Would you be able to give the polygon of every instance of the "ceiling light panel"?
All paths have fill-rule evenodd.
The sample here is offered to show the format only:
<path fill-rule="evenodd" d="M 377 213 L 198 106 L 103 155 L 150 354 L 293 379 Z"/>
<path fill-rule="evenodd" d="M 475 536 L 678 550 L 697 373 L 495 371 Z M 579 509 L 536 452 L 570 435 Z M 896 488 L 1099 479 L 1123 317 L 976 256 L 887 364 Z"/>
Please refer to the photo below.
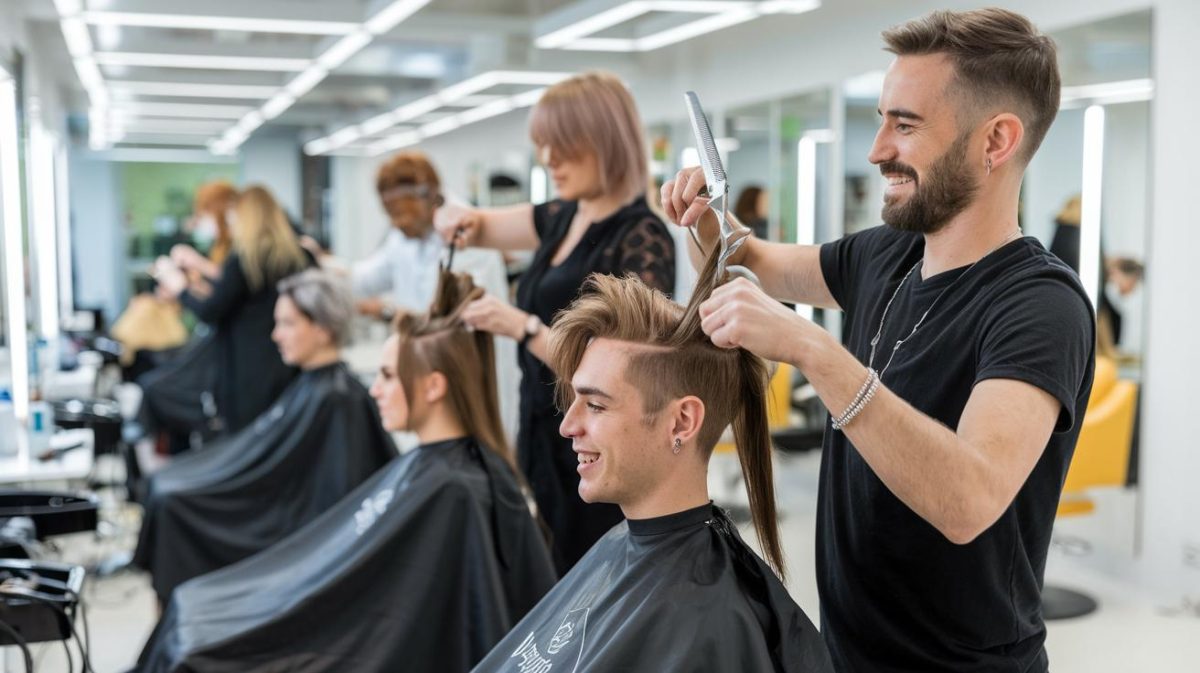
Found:
<path fill-rule="evenodd" d="M 279 89 L 273 86 L 169 82 L 141 81 L 110 81 L 109 88 L 114 92 L 124 92 L 148 96 L 245 99 L 268 99 Z"/>
<path fill-rule="evenodd" d="M 543 22 L 544 27 L 534 44 L 541 49 L 554 49 L 621 52 L 650 51 L 745 22 L 766 14 L 790 13 L 797 14 L 813 10 L 820 6 L 819 0 L 594 0 L 567 7 Z M 701 18 L 655 32 L 631 38 L 597 37 L 599 33 L 656 12 L 661 13 L 706 15 Z"/>
<path fill-rule="evenodd" d="M 318 55 L 314 62 L 302 68 L 303 72 L 287 84 L 279 95 L 274 97 L 258 111 L 244 117 L 239 124 L 209 145 L 215 153 L 232 153 L 266 119 L 275 118 L 316 86 L 333 70 L 340 66 L 373 41 L 374 37 L 388 32 L 428 4 L 432 0 L 394 0 Z"/>
<path fill-rule="evenodd" d="M 359 24 L 351 22 L 318 21 L 222 16 L 205 16 L 178 14 L 169 14 L 99 11 L 82 12 L 82 20 L 91 25 L 108 25 L 196 30 L 233 31 L 313 35 L 345 35 L 359 29 Z"/>
<path fill-rule="evenodd" d="M 443 134 L 480 121 L 535 104 L 544 92 L 546 87 L 568 77 L 569 73 L 530 71 L 506 71 L 486 72 L 372 118 L 360 124 L 345 127 L 329 135 L 306 143 L 303 150 L 310 155 L 329 154 L 356 143 L 368 136 L 375 135 L 395 126 L 408 122 L 418 121 L 427 116 L 434 117 L 415 130 L 401 132 L 368 145 L 368 153 L 374 155 L 412 145 L 423 139 Z M 505 96 L 483 95 L 479 93 L 498 87 L 510 87 L 531 86 L 536 88 Z M 464 110 L 460 109 L 462 102 L 471 98 L 482 100 L 479 104 Z M 453 107 L 447 114 L 430 114 Z"/>
<path fill-rule="evenodd" d="M 186 68 L 212 70 L 237 70 L 290 72 L 301 71 L 308 67 L 310 63 L 308 59 L 263 57 L 146 53 L 112 52 L 103 52 L 94 54 L 97 63 L 103 66 L 156 67 L 165 68 Z"/>

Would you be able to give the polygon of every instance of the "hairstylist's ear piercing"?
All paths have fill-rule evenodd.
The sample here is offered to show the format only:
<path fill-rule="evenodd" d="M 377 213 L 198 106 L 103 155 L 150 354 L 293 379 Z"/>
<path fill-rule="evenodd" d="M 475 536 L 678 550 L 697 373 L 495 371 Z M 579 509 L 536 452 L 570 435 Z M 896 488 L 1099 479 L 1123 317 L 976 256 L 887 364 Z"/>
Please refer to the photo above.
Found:
<path fill-rule="evenodd" d="M 673 446 L 673 453 L 678 454 L 681 450 L 681 439 L 675 438 Z"/>

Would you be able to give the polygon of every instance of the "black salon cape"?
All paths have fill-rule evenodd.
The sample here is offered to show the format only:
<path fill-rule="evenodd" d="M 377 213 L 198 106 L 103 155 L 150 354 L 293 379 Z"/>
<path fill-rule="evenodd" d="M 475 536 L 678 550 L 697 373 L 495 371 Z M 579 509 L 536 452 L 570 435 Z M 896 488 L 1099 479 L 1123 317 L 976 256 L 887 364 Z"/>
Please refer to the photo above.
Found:
<path fill-rule="evenodd" d="M 669 516 L 621 522 L 606 534 L 503 641 L 473 670 L 477 673 L 768 673 L 831 673 L 833 669 L 820 634 L 765 563 L 746 546 L 723 511 L 710 504 Z"/>
<path fill-rule="evenodd" d="M 147 432 L 165 431 L 181 439 L 180 444 L 186 447 L 188 436 L 198 432 L 205 441 L 210 440 L 223 429 L 215 402 L 216 373 L 219 363 L 219 348 L 215 332 L 194 339 L 170 360 L 138 377 L 137 382 L 143 393 L 138 419 Z"/>
<path fill-rule="evenodd" d="M 272 548 L 238 564 L 180 585 L 139 660 L 137 673 L 195 672 L 218 673 L 251 671 L 465 673 L 528 612 L 555 582 L 550 555 L 508 465 L 472 440 L 461 439 L 420 446 L 396 460 L 320 518 Z"/>
<path fill-rule="evenodd" d="M 376 405 L 364 387 L 343 363 L 338 363 L 301 373 L 265 413 L 241 432 L 175 458 L 166 468 L 148 478 L 143 500 L 145 514 L 133 563 L 151 572 L 155 591 L 163 600 L 183 581 L 241 560 L 286 537 L 327 510 L 398 454 L 390 436 L 382 429 Z"/>

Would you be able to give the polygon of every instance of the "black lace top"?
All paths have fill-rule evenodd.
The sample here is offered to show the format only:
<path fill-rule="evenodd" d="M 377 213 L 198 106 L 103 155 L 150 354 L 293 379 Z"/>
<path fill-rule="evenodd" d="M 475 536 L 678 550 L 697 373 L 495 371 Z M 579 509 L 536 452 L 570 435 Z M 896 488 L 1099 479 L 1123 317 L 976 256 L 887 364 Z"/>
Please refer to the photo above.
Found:
<path fill-rule="evenodd" d="M 551 325 L 556 314 L 567 307 L 577 297 L 586 278 L 595 272 L 622 276 L 634 273 L 648 285 L 669 294 L 673 291 L 675 278 L 675 251 L 674 242 L 666 225 L 648 206 L 644 198 L 640 196 L 603 220 L 592 223 L 572 252 L 558 265 L 552 266 L 551 261 L 568 232 L 577 210 L 577 202 L 556 200 L 534 207 L 534 224 L 540 243 L 529 268 L 522 277 L 517 293 L 517 306 L 527 312 L 537 314 L 545 325 Z M 518 355 L 522 372 L 521 424 L 525 425 L 536 417 L 557 416 L 553 395 L 554 375 L 540 359 L 521 348 Z"/>

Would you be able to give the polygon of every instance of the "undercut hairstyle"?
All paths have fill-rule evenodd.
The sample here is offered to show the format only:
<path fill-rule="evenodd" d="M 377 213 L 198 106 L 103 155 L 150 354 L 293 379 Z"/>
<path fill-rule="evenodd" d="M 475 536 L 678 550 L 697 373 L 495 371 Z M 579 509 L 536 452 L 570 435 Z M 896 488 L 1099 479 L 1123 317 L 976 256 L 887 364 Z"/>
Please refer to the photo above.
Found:
<path fill-rule="evenodd" d="M 883 31 L 886 50 L 898 56 L 936 54 L 945 54 L 954 65 L 955 77 L 949 92 L 960 97 L 960 131 L 979 122 L 984 114 L 1000 110 L 1013 112 L 1020 118 L 1025 129 L 1025 141 L 1019 155 L 1026 165 L 1034 155 L 1055 118 L 1060 104 L 1061 85 L 1056 46 L 1052 39 L 1044 35 L 1024 16 L 998 7 L 963 12 L 938 11 Z"/>
<path fill-rule="evenodd" d="M 380 167 L 377 173 L 376 184 L 377 192 L 381 196 L 391 189 L 398 186 L 418 186 L 423 185 L 429 188 L 431 198 L 440 194 L 440 181 L 436 171 L 426 155 L 419 151 L 403 151 L 394 155 Z"/>
<path fill-rule="evenodd" d="M 623 279 L 594 273 L 586 282 L 583 295 L 557 318 L 551 331 L 549 364 L 558 375 L 557 391 L 559 406 L 566 410 L 574 399 L 571 382 L 590 342 L 601 338 L 631 343 L 624 377 L 642 393 L 646 420 L 652 420 L 673 400 L 694 395 L 704 403 L 705 416 L 696 440 L 707 460 L 726 427 L 731 423 L 756 531 L 767 561 L 782 579 L 786 571 L 779 537 L 773 483 L 772 451 L 766 413 L 769 372 L 767 362 L 745 350 L 717 348 L 702 330 L 699 307 L 719 284 L 716 273 L 718 250 L 715 245 L 703 268 L 690 304 L 684 308 L 632 276 Z"/>
<path fill-rule="evenodd" d="M 483 296 L 485 290 L 475 286 L 469 275 L 440 270 L 434 298 L 428 311 L 424 313 L 400 312 L 395 319 L 395 328 L 399 341 L 397 373 L 407 399 L 413 400 L 416 379 L 438 371 L 447 379 L 447 401 L 466 433 L 498 455 L 519 475 L 504 433 L 499 410 L 493 335 L 481 330 L 469 331 L 460 316 L 468 303 Z"/>
<path fill-rule="evenodd" d="M 571 77 L 548 88 L 532 111 L 529 126 L 531 140 L 538 148 L 547 147 L 556 155 L 572 161 L 590 155 L 596 156 L 603 194 L 619 196 L 623 202 L 645 192 L 649 184 L 648 155 L 641 121 L 633 97 L 622 81 L 610 72 L 591 71 Z"/>
<path fill-rule="evenodd" d="M 335 345 L 341 347 L 348 343 L 353 316 L 353 297 L 345 280 L 331 272 L 313 268 L 288 277 L 278 283 L 277 287 L 280 297 L 287 296 L 299 312 L 309 320 L 328 332 Z"/>

